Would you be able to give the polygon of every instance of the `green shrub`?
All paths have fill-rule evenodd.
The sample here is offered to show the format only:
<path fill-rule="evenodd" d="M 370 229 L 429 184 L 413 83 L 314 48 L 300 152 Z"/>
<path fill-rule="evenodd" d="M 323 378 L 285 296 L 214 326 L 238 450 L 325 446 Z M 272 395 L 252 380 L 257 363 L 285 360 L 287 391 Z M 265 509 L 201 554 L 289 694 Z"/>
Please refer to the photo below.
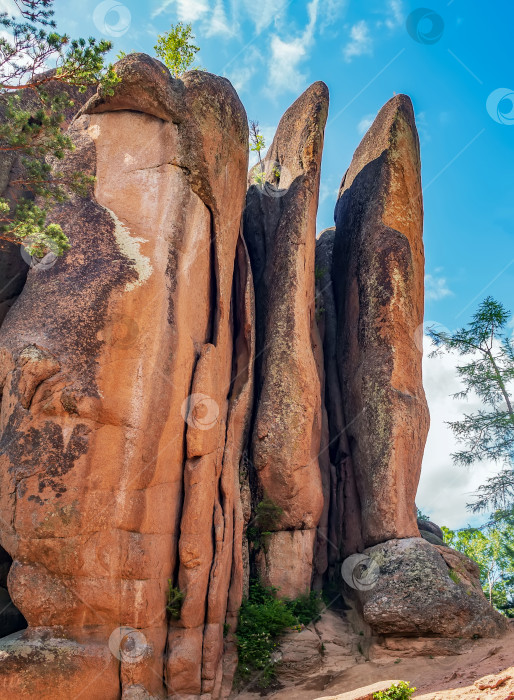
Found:
<path fill-rule="evenodd" d="M 387 690 L 374 693 L 372 698 L 375 700 L 408 700 L 416 690 L 416 688 L 411 688 L 409 683 L 403 681 L 397 684 L 392 684 Z"/>
<path fill-rule="evenodd" d="M 239 658 L 238 677 L 245 681 L 258 674 L 257 684 L 263 688 L 267 687 L 275 674 L 277 663 L 273 659 L 273 653 L 279 645 L 278 639 L 286 630 L 291 628 L 300 630 L 302 625 L 306 625 L 319 618 L 323 603 L 321 594 L 313 591 L 294 600 L 278 599 L 276 594 L 278 589 L 272 586 L 266 587 L 258 579 L 251 579 L 250 584 L 249 597 L 241 605 L 236 636 Z"/>
<path fill-rule="evenodd" d="M 296 600 L 286 601 L 286 606 L 300 623 L 304 625 L 308 625 L 312 622 L 320 619 L 320 614 L 324 606 L 322 597 L 320 592 L 312 591 L 310 593 L 299 596 Z"/>
<path fill-rule="evenodd" d="M 167 604 L 166 608 L 172 619 L 180 619 L 182 604 L 185 597 L 185 594 L 177 588 L 173 586 L 171 578 L 168 581 L 168 585 Z"/>
<path fill-rule="evenodd" d="M 266 497 L 257 504 L 255 519 L 256 524 L 261 533 L 275 530 L 283 513 L 283 509 L 274 503 L 271 499 Z"/>
<path fill-rule="evenodd" d="M 285 601 L 276 598 L 276 588 L 266 588 L 258 581 L 252 580 L 250 584 L 250 591 L 249 598 L 243 601 L 240 609 L 238 629 L 236 635 L 239 659 L 238 676 L 243 679 L 247 679 L 256 673 L 260 673 L 259 684 L 263 688 L 269 684 L 275 673 L 275 665 L 272 658 L 273 651 L 278 647 L 278 638 L 285 630 L 298 624 L 297 620 L 289 609 Z"/>

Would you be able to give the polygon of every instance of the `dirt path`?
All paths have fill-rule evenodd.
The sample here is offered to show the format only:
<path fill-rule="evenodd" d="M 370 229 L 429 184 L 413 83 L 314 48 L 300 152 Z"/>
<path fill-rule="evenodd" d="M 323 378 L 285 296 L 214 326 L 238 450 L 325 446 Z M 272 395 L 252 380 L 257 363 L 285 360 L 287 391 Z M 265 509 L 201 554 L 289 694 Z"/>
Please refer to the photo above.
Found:
<path fill-rule="evenodd" d="M 322 663 L 314 672 L 310 671 L 303 674 L 298 670 L 291 680 L 280 678 L 284 686 L 278 690 L 259 693 L 243 690 L 231 696 L 235 700 L 256 700 L 264 696 L 273 700 L 347 700 L 364 697 L 361 693 L 350 692 L 381 681 L 401 679 L 409 682 L 418 689 L 413 697 L 419 700 L 481 700 L 487 698 L 498 700 L 514 700 L 514 624 L 509 633 L 500 639 L 476 640 L 465 644 L 465 651 L 457 656 L 412 656 L 412 649 L 400 652 L 371 652 L 372 661 L 366 661 L 357 655 L 351 664 L 345 663 L 339 673 L 330 654 L 325 654 Z M 481 679 L 491 675 L 495 677 L 478 684 Z"/>

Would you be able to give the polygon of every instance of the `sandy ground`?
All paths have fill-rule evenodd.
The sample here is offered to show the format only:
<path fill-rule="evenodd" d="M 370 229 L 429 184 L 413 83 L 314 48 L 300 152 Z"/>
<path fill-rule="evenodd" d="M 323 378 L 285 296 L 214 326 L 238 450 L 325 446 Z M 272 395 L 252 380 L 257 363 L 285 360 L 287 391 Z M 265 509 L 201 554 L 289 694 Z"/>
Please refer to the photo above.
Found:
<path fill-rule="evenodd" d="M 323 669 L 299 678 L 296 682 L 289 683 L 279 690 L 260 693 L 243 691 L 233 697 L 239 700 L 256 700 L 264 696 L 273 700 L 347 700 L 363 697 L 362 693 L 350 692 L 381 681 L 400 679 L 409 682 L 418 689 L 413 697 L 422 700 L 481 700 L 488 697 L 497 700 L 514 700 L 514 624 L 503 638 L 495 639 L 470 641 L 465 652 L 456 656 L 441 656 L 432 658 L 425 656 L 406 657 L 404 653 L 379 658 L 354 665 L 338 673 L 323 674 Z"/>

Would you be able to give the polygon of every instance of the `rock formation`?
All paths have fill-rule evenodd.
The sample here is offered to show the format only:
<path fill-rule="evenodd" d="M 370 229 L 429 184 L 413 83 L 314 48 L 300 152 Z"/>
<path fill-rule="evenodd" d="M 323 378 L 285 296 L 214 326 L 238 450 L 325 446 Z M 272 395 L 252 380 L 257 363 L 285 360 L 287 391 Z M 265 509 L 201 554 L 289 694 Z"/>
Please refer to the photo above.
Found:
<path fill-rule="evenodd" d="M 128 697 L 142 688 L 160 698 L 165 676 L 169 697 L 219 692 L 223 676 L 222 653 L 225 617 L 234 626 L 242 592 L 240 555 L 242 530 L 237 470 L 251 401 L 252 290 L 240 223 L 245 191 L 248 134 L 245 111 L 227 80 L 197 71 L 176 82 L 161 63 L 136 53 L 117 65 L 122 82 L 112 98 L 96 96 L 85 106 L 70 132 L 77 147 L 66 166 L 97 175 L 93 194 L 83 200 L 75 197 L 52 212 L 71 240 L 73 251 L 48 271 L 32 270 L 20 298 L 1 328 L 2 430 L 0 465 L 1 542 L 14 559 L 9 575 L 9 591 L 29 624 L 29 632 L 20 634 L 19 645 L 49 635 L 61 639 L 64 649 L 54 664 L 68 676 L 65 698 L 84 690 L 84 666 L 75 674 L 76 653 L 88 658 L 92 676 L 102 673 L 103 698 L 120 697 Z M 22 689 L 30 684 L 42 694 L 52 661 L 41 672 L 36 645 L 22 664 L 12 647 L 2 661 L 12 697 L 24 697 Z M 166 619 L 168 579 L 184 596 L 176 619 Z M 138 630 L 120 635 L 129 650 L 116 649 L 116 628 Z M 115 657 L 121 658 L 120 678 Z"/>
<path fill-rule="evenodd" d="M 394 538 L 419 536 L 414 504 L 429 421 L 421 374 L 421 353 L 415 342 L 415 333 L 423 321 L 424 258 L 422 236 L 423 219 L 419 145 L 410 98 L 399 94 L 384 106 L 359 146 L 341 184 L 335 213 L 336 229 L 331 270 L 337 309 L 337 358 L 345 422 L 360 503 L 363 541 L 367 547 Z"/>
<path fill-rule="evenodd" d="M 336 226 L 316 240 L 315 226 L 328 91 L 323 82 L 312 85 L 284 114 L 265 159 L 248 173 L 248 129 L 245 111 L 229 81 L 197 70 L 176 81 L 158 60 L 132 53 L 116 65 L 121 80 L 112 96 L 94 94 L 68 129 L 76 148 L 62 168 L 97 176 L 88 197 L 73 196 L 50 213 L 70 238 L 72 250 L 48 269 L 34 268 L 0 328 L 0 573 L 18 610 L 15 633 L 0 639 L 0 696 L 17 699 L 86 696 L 96 700 L 154 698 L 217 700 L 228 697 L 237 662 L 236 631 L 239 608 L 251 575 L 279 588 L 279 596 L 294 597 L 328 584 L 341 587 L 340 566 L 352 554 L 375 563 L 381 575 L 353 598 L 372 634 L 449 636 L 498 634 L 505 626 L 478 589 L 476 568 L 465 558 L 442 545 L 437 525 L 418 532 L 414 502 L 428 422 L 415 334 L 423 319 L 423 248 L 419 148 L 411 103 L 403 94 L 387 103 L 362 141 L 343 180 L 336 208 Z M 328 636 L 326 620 L 300 638 L 315 669 L 320 665 L 321 639 Z M 284 668 L 293 675 L 303 661 L 289 649 Z"/>
<path fill-rule="evenodd" d="M 421 538 L 392 539 L 365 550 L 365 554 L 376 564 L 380 572 L 372 587 L 358 591 L 363 608 L 363 618 L 377 634 L 410 637 L 472 638 L 494 636 L 507 629 L 507 620 L 491 609 L 482 590 L 478 565 L 460 553 L 445 547 L 434 546 Z"/>
<path fill-rule="evenodd" d="M 312 347 L 315 322 L 314 299 L 315 231 L 324 130 L 328 109 L 328 91 L 324 83 L 315 83 L 285 112 L 263 164 L 265 183 L 251 184 L 255 169 L 250 174 L 243 229 L 250 256 L 256 296 L 256 335 L 255 412 L 251 452 L 261 498 L 269 499 L 278 509 L 276 522 L 271 524 L 267 546 L 261 550 L 259 569 L 265 581 L 279 588 L 280 596 L 294 597 L 310 589 L 316 529 L 323 509 L 323 493 L 318 460 L 321 436 L 321 407 L 320 380 Z"/>

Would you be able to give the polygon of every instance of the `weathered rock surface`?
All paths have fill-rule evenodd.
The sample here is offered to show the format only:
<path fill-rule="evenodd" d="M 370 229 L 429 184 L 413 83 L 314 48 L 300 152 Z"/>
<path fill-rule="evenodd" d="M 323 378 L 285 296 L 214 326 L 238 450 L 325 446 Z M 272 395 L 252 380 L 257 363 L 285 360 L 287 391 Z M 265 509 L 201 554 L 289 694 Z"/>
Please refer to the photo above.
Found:
<path fill-rule="evenodd" d="M 32 698 L 39 700 L 48 700 L 78 697 L 83 693 L 93 699 L 117 700 L 120 696 L 118 678 L 119 664 L 108 645 L 90 640 L 83 644 L 71 639 L 56 637 L 53 628 L 42 628 L 35 630 L 26 630 L 9 636 L 1 640 L 1 689 L 2 697 L 12 700 L 26 700 Z"/>
<path fill-rule="evenodd" d="M 362 550 L 378 567 L 377 579 L 355 592 L 364 617 L 353 632 L 348 621 L 331 611 L 304 630 L 283 635 L 279 676 L 287 693 L 303 671 L 312 691 L 323 690 L 345 670 L 363 663 L 373 641 L 376 655 L 409 654 L 409 639 L 415 655 L 460 653 L 473 636 L 498 635 L 507 622 L 490 608 L 481 590 L 476 565 L 444 545 L 437 525 L 416 519 L 415 496 L 428 423 L 416 336 L 423 317 L 423 249 L 419 149 L 411 103 L 403 94 L 387 103 L 358 148 L 340 187 L 335 227 L 314 238 L 328 93 L 324 83 L 315 83 L 285 112 L 264 162 L 248 172 L 248 132 L 245 112 L 229 81 L 200 71 L 175 81 L 161 62 L 133 53 L 116 66 L 122 79 L 113 96 L 93 95 L 69 129 L 76 148 L 63 167 L 97 176 L 89 197 L 73 197 L 51 213 L 70 238 L 73 250 L 49 269 L 34 268 L 0 330 L 0 598 L 5 597 L 7 630 L 19 630 L 0 640 L 0 697 L 63 699 L 85 693 L 91 698 L 218 700 L 228 697 L 237 662 L 236 631 L 238 611 L 252 574 L 289 599 L 337 580 L 342 559 Z M 11 166 L 0 163 L 0 186 L 7 186 Z M 170 591 L 177 602 L 167 611 Z"/>
<path fill-rule="evenodd" d="M 312 85 L 284 114 L 264 161 L 265 184 L 250 184 L 247 196 L 243 230 L 249 252 L 254 280 L 256 301 L 256 403 L 251 453 L 261 496 L 268 498 L 283 511 L 270 536 L 270 547 L 279 550 L 282 556 L 291 559 L 296 551 L 299 540 L 310 543 L 311 550 L 298 560 L 294 577 L 285 582 L 282 572 L 284 562 L 272 558 L 261 564 L 261 573 L 272 583 L 282 583 L 280 595 L 293 597 L 305 591 L 305 583 L 311 575 L 315 529 L 320 519 L 323 507 L 323 493 L 318 458 L 321 436 L 321 412 L 320 381 L 313 351 L 314 303 L 315 226 L 324 130 L 328 108 L 328 89 L 320 82 Z M 304 531 L 305 535 L 283 535 L 286 530 Z"/>
<path fill-rule="evenodd" d="M 345 423 L 359 496 L 364 544 L 368 546 L 394 538 L 419 536 L 414 505 L 429 420 L 422 383 L 421 354 L 415 343 L 415 332 L 423 321 L 424 258 L 422 236 L 423 217 L 419 146 L 411 102 L 404 94 L 390 100 L 382 109 L 357 149 L 341 185 L 335 212 L 336 232 L 331 270 L 337 309 L 337 354 Z"/>
<path fill-rule="evenodd" d="M 430 543 L 434 545 L 445 546 L 444 540 L 430 532 L 428 532 L 424 530 L 420 530 L 420 533 L 421 537 Z"/>
<path fill-rule="evenodd" d="M 50 640 L 68 639 L 100 674 L 109 638 L 115 640 L 101 697 L 182 697 L 188 693 L 218 698 L 223 678 L 223 625 L 234 623 L 242 592 L 241 540 L 243 531 L 237 472 L 251 404 L 253 339 L 251 275 L 244 245 L 239 237 L 247 167 L 247 125 L 245 111 L 229 82 L 204 72 L 189 73 L 181 81 L 172 79 L 162 63 L 135 53 L 117 64 L 122 82 L 112 97 L 93 97 L 70 129 L 77 149 L 64 166 L 97 175 L 93 194 L 58 207 L 52 214 L 71 239 L 72 251 L 48 270 L 31 270 L 24 290 L 0 331 L 2 401 L 0 455 L 1 543 L 13 558 L 8 589 L 35 635 L 42 627 Z M 22 656 L 23 638 L 1 642 L 0 688 L 14 697 L 34 697 L 61 666 L 53 657 L 36 668 L 37 652 Z M 184 596 L 180 618 L 169 623 L 166 614 L 168 579 Z M 63 691 L 53 683 L 54 698 L 68 698 L 74 683 L 84 683 L 83 675 L 67 662 L 62 668 L 69 680 Z M 120 637 L 116 648 L 116 628 L 134 629 Z"/>
<path fill-rule="evenodd" d="M 323 452 L 329 457 L 329 475 L 325 476 L 328 486 L 325 496 L 325 504 L 329 509 L 327 517 L 327 533 L 318 531 L 317 551 L 326 551 L 327 564 L 332 567 L 350 554 L 362 550 L 364 546 L 362 534 L 360 500 L 356 485 L 355 471 L 349 445 L 343 410 L 344 406 L 341 383 L 338 371 L 337 360 L 338 339 L 337 312 L 332 279 L 333 250 L 336 233 L 334 227 L 323 230 L 316 242 L 316 272 L 317 322 L 323 347 L 324 370 L 325 376 L 323 397 L 328 426 L 328 435 L 327 446 Z"/>
<path fill-rule="evenodd" d="M 417 522 L 420 533 L 423 537 L 423 532 L 428 532 L 442 540 L 444 540 L 444 534 L 440 527 L 434 523 L 430 521 L 419 518 L 418 517 Z"/>
<path fill-rule="evenodd" d="M 439 636 L 445 638 L 483 636 L 496 636 L 507 630 L 507 619 L 495 612 L 485 598 L 480 583 L 478 566 L 466 557 L 446 547 L 435 547 L 421 538 L 394 539 L 370 548 L 364 551 L 380 569 L 375 584 L 368 590 L 359 590 L 358 595 L 361 602 L 364 619 L 377 634 L 401 636 Z"/>

